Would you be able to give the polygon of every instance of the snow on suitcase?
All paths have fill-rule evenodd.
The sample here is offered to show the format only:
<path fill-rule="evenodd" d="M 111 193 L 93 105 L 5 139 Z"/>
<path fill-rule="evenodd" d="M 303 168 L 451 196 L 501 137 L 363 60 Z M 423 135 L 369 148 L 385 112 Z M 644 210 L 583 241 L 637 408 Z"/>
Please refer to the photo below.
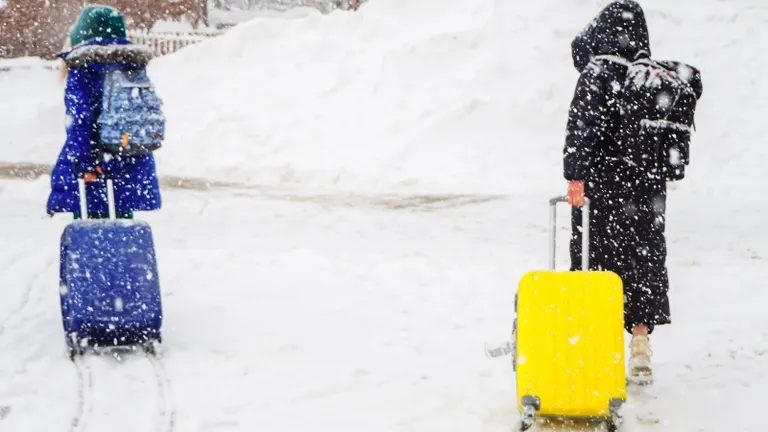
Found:
<path fill-rule="evenodd" d="M 157 263 L 151 227 L 144 221 L 116 220 L 113 184 L 112 180 L 106 181 L 110 220 L 87 220 L 88 216 L 84 181 L 80 180 L 81 219 L 70 223 L 62 234 L 60 248 L 60 295 L 63 324 L 71 357 L 84 353 L 87 347 L 141 346 L 153 353 L 155 342 L 161 343 L 162 308 Z"/>
<path fill-rule="evenodd" d="M 589 271 L 589 199 L 586 200 L 583 213 L 582 271 L 555 271 L 556 227 L 556 205 L 567 200 L 566 196 L 550 199 L 550 269 L 546 271 L 533 271 L 524 275 L 519 283 L 516 301 L 516 318 L 513 332 L 518 408 L 522 414 L 520 430 L 531 428 L 535 417 L 607 422 L 610 430 L 616 431 L 621 421 L 619 411 L 627 396 L 624 357 L 624 305 L 622 280 L 616 273 L 604 271 Z"/>

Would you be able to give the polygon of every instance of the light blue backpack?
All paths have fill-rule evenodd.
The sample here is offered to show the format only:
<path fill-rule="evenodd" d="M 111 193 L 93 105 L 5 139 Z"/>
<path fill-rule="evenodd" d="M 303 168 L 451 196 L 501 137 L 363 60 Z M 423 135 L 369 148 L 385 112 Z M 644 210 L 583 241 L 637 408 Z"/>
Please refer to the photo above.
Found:
<path fill-rule="evenodd" d="M 115 155 L 136 157 L 147 154 L 160 148 L 164 139 L 165 129 L 165 117 L 163 111 L 162 101 L 156 93 L 154 86 L 148 76 L 145 68 L 126 70 L 116 70 L 108 72 L 104 83 L 101 112 L 98 121 L 100 143 L 104 152 Z"/>

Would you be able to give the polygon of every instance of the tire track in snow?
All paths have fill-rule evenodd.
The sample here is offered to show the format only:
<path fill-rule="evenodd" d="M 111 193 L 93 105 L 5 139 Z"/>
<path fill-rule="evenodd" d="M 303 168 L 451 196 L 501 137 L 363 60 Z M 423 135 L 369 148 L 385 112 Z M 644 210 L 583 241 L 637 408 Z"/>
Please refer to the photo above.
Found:
<path fill-rule="evenodd" d="M 83 357 L 76 357 L 73 361 L 77 370 L 78 382 L 78 387 L 77 392 L 78 402 L 77 413 L 72 419 L 70 432 L 85 432 L 89 421 L 93 411 L 93 387 L 92 372 L 90 368 L 87 364 L 87 358 Z"/>
<path fill-rule="evenodd" d="M 159 406 L 161 422 L 160 432 L 173 432 L 175 428 L 176 418 L 176 410 L 170 402 L 170 382 L 160 359 L 150 354 L 145 354 L 147 360 L 151 363 L 158 389 L 159 401 Z"/>
<path fill-rule="evenodd" d="M 127 383 L 135 382 L 126 370 L 129 365 L 138 366 L 145 358 L 151 369 L 152 377 L 145 387 L 155 387 L 157 418 L 153 421 L 155 425 L 153 429 L 141 429 L 162 432 L 174 432 L 176 424 L 176 412 L 170 400 L 170 382 L 160 359 L 150 354 L 143 353 L 138 349 L 132 352 L 126 353 L 108 350 L 102 353 L 88 352 L 84 355 L 75 357 L 74 362 L 77 374 L 77 408 L 70 425 L 69 432 L 80 432 L 101 431 L 98 419 L 94 418 L 94 413 L 108 413 L 110 409 L 95 409 L 97 399 L 107 404 L 112 400 L 118 400 L 122 398 L 111 398 L 104 393 L 97 397 L 96 387 L 102 385 L 112 388 L 122 396 Z M 89 363 L 94 361 L 102 361 L 101 366 L 109 365 L 116 366 L 94 373 L 94 369 Z M 148 388 L 144 388 L 135 393 L 141 397 L 153 391 Z M 138 376 L 149 372 L 147 370 L 134 371 Z M 110 422 L 115 421 L 110 417 Z"/>

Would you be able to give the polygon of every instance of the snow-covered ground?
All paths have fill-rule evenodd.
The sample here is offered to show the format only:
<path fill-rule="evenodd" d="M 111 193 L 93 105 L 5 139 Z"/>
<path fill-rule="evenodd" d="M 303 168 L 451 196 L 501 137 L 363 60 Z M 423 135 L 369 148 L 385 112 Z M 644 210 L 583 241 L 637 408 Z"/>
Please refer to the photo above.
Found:
<path fill-rule="evenodd" d="M 4 430 L 62 431 L 84 411 L 83 431 L 161 430 L 172 411 L 176 431 L 401 431 L 456 430 L 506 431 L 516 417 L 514 377 L 509 361 L 484 358 L 483 344 L 508 339 L 516 284 L 523 272 L 546 265 L 546 207 L 540 196 L 522 195 L 474 205 L 433 211 L 353 200 L 340 195 L 291 200 L 245 192 L 167 191 L 164 212 L 143 215 L 155 228 L 164 296 L 166 340 L 161 362 L 168 384 L 164 401 L 150 363 L 134 357 L 119 365 L 109 357 L 88 359 L 91 387 L 79 384 L 77 371 L 66 356 L 59 316 L 57 288 L 57 244 L 66 219 L 47 220 L 39 216 L 47 185 L 41 182 L 4 181 L 0 185 L 3 289 L 0 293 L 0 405 L 11 409 L 0 423 Z M 670 199 L 670 261 L 674 325 L 659 329 L 653 343 L 657 376 L 652 399 L 630 397 L 626 431 L 763 431 L 767 421 L 759 414 L 768 380 L 768 334 L 764 306 L 768 300 L 763 280 L 766 264 L 768 235 L 757 229 L 765 211 L 761 202 L 748 206 L 730 200 L 718 205 L 682 197 Z"/>
<path fill-rule="evenodd" d="M 514 376 L 508 359 L 490 360 L 483 356 L 483 344 L 509 338 L 516 284 L 524 272 L 546 265 L 546 198 L 561 192 L 560 158 L 566 112 L 576 78 L 569 55 L 569 40 L 606 2 L 589 0 L 539 0 L 523 3 L 486 0 L 418 1 L 374 0 L 356 13 L 258 18 L 217 38 L 155 62 L 151 71 L 167 103 L 170 139 L 158 155 L 161 174 L 248 184 L 255 187 L 215 191 L 166 189 L 164 211 L 142 215 L 155 229 L 166 312 L 164 353 L 158 365 L 135 357 L 119 365 L 110 359 L 91 358 L 78 369 L 65 356 L 57 293 L 58 239 L 67 219 L 43 217 L 48 180 L 0 182 L 0 430 L 19 431 L 186 431 L 506 431 L 516 418 Z M 656 381 L 650 396 L 630 398 L 627 431 L 763 431 L 768 422 L 761 414 L 768 382 L 768 295 L 762 275 L 768 254 L 762 186 L 768 183 L 768 151 L 761 141 L 765 134 L 767 62 L 760 54 L 767 30 L 768 7 L 759 1 L 645 0 L 655 56 L 689 61 L 702 69 L 704 86 L 688 179 L 669 195 L 668 229 L 673 325 L 659 329 L 653 340 Z M 0 74 L 0 162 L 53 163 L 63 139 L 62 87 L 56 73 L 27 58 Z M 412 197 L 422 193 L 470 193 L 470 197 Z"/>

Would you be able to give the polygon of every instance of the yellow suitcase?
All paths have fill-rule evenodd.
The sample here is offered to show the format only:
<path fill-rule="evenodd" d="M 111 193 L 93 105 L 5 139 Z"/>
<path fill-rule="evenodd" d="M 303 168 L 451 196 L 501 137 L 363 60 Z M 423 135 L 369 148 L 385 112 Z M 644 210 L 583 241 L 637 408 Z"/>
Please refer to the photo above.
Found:
<path fill-rule="evenodd" d="M 582 271 L 555 271 L 556 222 L 556 205 L 567 200 L 566 196 L 550 199 L 550 271 L 533 271 L 524 275 L 519 284 L 516 302 L 516 315 L 513 333 L 518 407 L 521 413 L 520 431 L 532 427 L 535 417 L 581 420 L 594 420 L 607 422 L 610 430 L 616 431 L 621 423 L 619 410 L 626 400 L 626 381 L 624 359 L 624 312 L 622 279 L 613 272 L 589 271 L 589 235 L 583 235 L 583 252 Z M 589 217 L 584 217 L 583 233 L 589 233 Z M 584 206 L 584 216 L 589 215 L 589 199 Z"/>

